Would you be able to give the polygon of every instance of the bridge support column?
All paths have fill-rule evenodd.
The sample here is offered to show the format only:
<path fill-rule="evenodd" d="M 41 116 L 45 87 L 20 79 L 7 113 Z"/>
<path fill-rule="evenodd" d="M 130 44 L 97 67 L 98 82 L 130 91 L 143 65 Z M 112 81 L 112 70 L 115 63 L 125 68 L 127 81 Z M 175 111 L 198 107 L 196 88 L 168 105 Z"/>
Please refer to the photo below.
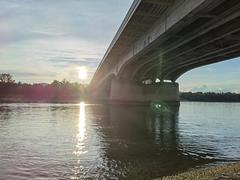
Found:
<path fill-rule="evenodd" d="M 178 83 L 163 82 L 161 83 L 153 84 L 149 85 L 139 84 L 123 79 L 112 79 L 110 87 L 110 91 L 109 100 L 114 102 L 147 102 L 156 101 L 175 102 L 179 102 L 179 88 Z"/>

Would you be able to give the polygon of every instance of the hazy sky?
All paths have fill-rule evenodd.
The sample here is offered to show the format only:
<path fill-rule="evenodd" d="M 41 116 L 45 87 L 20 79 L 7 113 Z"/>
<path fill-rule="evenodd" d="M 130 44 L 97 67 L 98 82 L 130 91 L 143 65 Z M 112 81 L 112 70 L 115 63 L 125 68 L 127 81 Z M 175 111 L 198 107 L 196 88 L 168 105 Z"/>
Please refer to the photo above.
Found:
<path fill-rule="evenodd" d="M 86 67 L 89 75 L 86 82 L 89 81 L 114 36 L 133 0 L 0 0 L 0 73 L 7 72 L 12 74 L 17 81 L 28 82 L 50 82 L 55 79 L 61 80 L 65 78 L 72 81 L 80 81 L 78 77 L 78 68 L 82 67 Z M 240 92 L 240 59 L 236 59 L 212 65 L 207 66 L 193 70 L 183 75 L 178 81 L 180 84 L 180 89 L 186 91 L 190 90 L 197 91 L 201 90 L 206 91 L 233 91 Z"/>

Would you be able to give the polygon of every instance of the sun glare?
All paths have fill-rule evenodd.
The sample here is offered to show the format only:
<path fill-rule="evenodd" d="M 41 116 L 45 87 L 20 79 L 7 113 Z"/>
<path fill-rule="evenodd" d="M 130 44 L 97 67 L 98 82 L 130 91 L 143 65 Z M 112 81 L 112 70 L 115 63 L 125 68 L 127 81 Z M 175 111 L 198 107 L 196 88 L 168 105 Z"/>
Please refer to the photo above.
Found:
<path fill-rule="evenodd" d="M 84 67 L 80 67 L 78 70 L 78 75 L 81 80 L 85 80 L 87 77 L 87 69 Z"/>

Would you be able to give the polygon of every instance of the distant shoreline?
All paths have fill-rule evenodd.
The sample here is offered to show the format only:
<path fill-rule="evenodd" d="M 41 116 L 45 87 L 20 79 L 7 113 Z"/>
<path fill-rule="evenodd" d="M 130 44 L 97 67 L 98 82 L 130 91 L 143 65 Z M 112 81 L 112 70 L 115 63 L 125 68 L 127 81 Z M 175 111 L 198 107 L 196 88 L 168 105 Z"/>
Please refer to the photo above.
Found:
<path fill-rule="evenodd" d="M 15 81 L 11 79 L 11 74 L 2 74 L 2 76 L 10 78 L 8 81 L 0 82 L 0 103 L 78 103 L 85 99 L 93 102 L 123 104 L 140 104 L 140 101 L 132 102 L 126 102 L 119 100 L 115 102 L 101 101 L 96 101 L 92 99 L 91 94 L 87 85 L 86 84 L 74 83 L 68 82 L 67 80 L 59 81 L 55 80 L 50 84 L 43 83 L 37 84 L 15 83 Z M 179 92 L 180 102 L 219 102 L 240 103 L 240 93 L 228 92 Z M 150 102 L 145 102 L 146 105 Z M 176 102 L 179 103 L 179 101 Z"/>
<path fill-rule="evenodd" d="M 194 92 L 196 93 L 190 92 L 180 92 L 180 100 L 182 101 L 199 102 L 240 102 L 240 94 L 236 93 L 227 92 L 225 93 L 206 92 Z"/>
<path fill-rule="evenodd" d="M 0 99 L 0 104 L 7 103 L 47 103 L 45 104 L 49 103 L 58 104 L 62 104 L 66 103 L 66 104 L 70 103 L 68 104 L 73 103 L 78 103 L 82 101 L 85 101 L 83 100 L 70 100 L 66 101 L 62 100 L 51 101 L 47 100 L 21 100 L 17 99 L 19 100 L 7 99 Z"/>
<path fill-rule="evenodd" d="M 240 101 L 201 101 L 191 100 L 193 101 L 189 100 L 180 100 L 180 102 L 200 102 L 213 103 L 240 103 Z"/>
<path fill-rule="evenodd" d="M 59 104 L 65 104 L 80 103 L 82 101 L 95 102 L 95 101 L 87 99 L 70 100 L 57 100 L 53 101 L 45 100 L 27 100 L 11 99 L 0 99 L 0 104 L 9 103 L 44 103 L 48 104 L 46 103 Z M 240 101 L 208 101 L 192 100 L 193 101 L 189 100 L 180 100 L 180 104 L 182 102 L 198 102 L 215 103 L 240 103 Z M 133 102 L 129 102 L 129 104 L 138 104 L 137 102 L 131 103 Z M 102 102 L 96 101 L 97 102 L 101 103 Z M 138 103 L 141 104 L 141 102 Z M 119 104 L 121 104 L 123 103 L 119 103 Z M 118 104 L 118 103 L 114 103 L 117 104 Z M 145 102 L 144 104 L 146 104 Z"/>

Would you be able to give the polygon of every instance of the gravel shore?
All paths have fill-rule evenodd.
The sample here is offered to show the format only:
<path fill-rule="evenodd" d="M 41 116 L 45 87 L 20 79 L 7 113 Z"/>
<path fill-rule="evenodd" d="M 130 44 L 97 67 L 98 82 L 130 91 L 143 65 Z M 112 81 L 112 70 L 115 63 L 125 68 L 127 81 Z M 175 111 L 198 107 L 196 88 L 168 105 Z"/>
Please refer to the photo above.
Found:
<path fill-rule="evenodd" d="M 207 168 L 195 170 L 190 171 L 186 172 L 173 176 L 169 176 L 161 178 L 159 179 L 162 180 L 231 180 L 240 180 L 240 162 L 237 163 L 224 165 L 223 165 L 216 167 Z"/>

